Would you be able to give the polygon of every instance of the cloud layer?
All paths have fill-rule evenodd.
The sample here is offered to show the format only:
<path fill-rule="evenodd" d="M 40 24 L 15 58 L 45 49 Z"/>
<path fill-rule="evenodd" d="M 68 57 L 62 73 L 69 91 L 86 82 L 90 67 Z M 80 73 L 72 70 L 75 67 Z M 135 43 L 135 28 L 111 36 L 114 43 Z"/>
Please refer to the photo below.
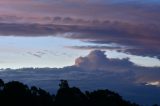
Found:
<path fill-rule="evenodd" d="M 160 16 L 159 11 L 160 3 L 156 0 L 152 1 L 148 0 L 143 1 L 135 0 L 136 1 L 124 0 L 120 1 L 114 0 L 95 0 L 93 1 L 89 0 L 85 1 L 79 0 L 75 1 L 71 0 L 61 0 L 57 1 L 47 0 L 26 0 L 16 0 L 13 2 L 10 0 L 0 0 L 0 35 L 5 36 L 11 35 L 14 36 L 31 36 L 35 37 L 40 36 L 57 36 L 64 37 L 72 39 L 76 39 L 89 42 L 101 44 L 107 44 L 114 43 L 120 46 L 125 46 L 130 47 L 125 50 L 125 53 L 129 53 L 137 55 L 145 56 L 149 56 L 159 58 L 160 50 L 159 48 L 160 42 L 159 43 L 160 37 Z M 124 52 L 124 49 L 121 51 Z"/>
<path fill-rule="evenodd" d="M 113 43 L 119 45 L 119 48 L 123 47 L 127 47 L 119 50 L 120 51 L 137 55 L 146 56 L 156 57 L 159 58 L 160 50 L 159 48 L 160 42 L 159 43 L 160 38 L 159 33 L 160 35 L 160 26 L 152 26 L 138 25 L 134 25 L 126 23 L 116 22 L 109 22 L 109 21 L 106 23 L 102 23 L 96 22 L 98 23 L 92 24 L 94 23 L 89 21 L 87 25 L 79 25 L 69 24 L 65 25 L 49 24 L 27 24 L 5 23 L 1 23 L 0 26 L 0 35 L 7 36 L 25 36 L 23 37 L 31 36 L 35 37 L 40 36 L 56 36 L 68 38 L 73 39 L 78 39 L 82 41 L 90 42 L 99 44 L 100 45 L 105 44 L 109 44 Z"/>
<path fill-rule="evenodd" d="M 92 90 L 106 88 L 113 90 L 120 93 L 123 97 L 135 102 L 148 104 L 159 103 L 159 95 L 155 95 L 160 92 L 159 86 L 160 80 L 159 76 L 160 74 L 160 68 L 156 67 L 152 68 L 144 67 L 137 66 L 135 65 L 127 59 L 108 59 L 104 51 L 96 50 L 92 51 L 85 57 L 80 57 L 75 60 L 75 64 L 73 66 L 69 66 L 62 68 L 33 68 L 11 69 L 1 69 L 0 73 L 0 77 L 6 81 L 14 80 L 18 80 L 30 85 L 36 85 L 46 89 L 50 91 L 50 92 L 54 92 L 57 88 L 58 83 L 60 79 L 65 79 L 69 80 L 70 84 L 81 88 L 84 90 Z M 149 100 L 151 101 L 146 101 Z"/>

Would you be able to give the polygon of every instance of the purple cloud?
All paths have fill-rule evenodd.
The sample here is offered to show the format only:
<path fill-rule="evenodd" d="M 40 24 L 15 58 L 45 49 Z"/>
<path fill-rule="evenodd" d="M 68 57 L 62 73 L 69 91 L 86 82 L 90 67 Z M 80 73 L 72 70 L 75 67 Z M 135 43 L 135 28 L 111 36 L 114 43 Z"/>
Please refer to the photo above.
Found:
<path fill-rule="evenodd" d="M 106 52 L 98 50 L 93 50 L 95 51 L 91 51 L 86 57 L 80 57 L 75 60 L 75 66 L 82 68 L 86 70 L 99 70 L 113 72 L 125 72 L 129 70 L 128 67 L 132 67 L 135 65 L 127 59 L 111 59 L 107 58 L 107 57 L 104 53 Z"/>
<path fill-rule="evenodd" d="M 59 36 L 72 39 L 78 39 L 84 41 L 91 42 L 99 44 L 108 44 L 113 43 L 117 44 L 121 46 L 125 46 L 127 47 L 125 52 L 137 55 L 146 56 L 150 56 L 159 58 L 159 56 L 160 50 L 158 49 L 160 44 L 159 40 L 160 38 L 159 36 L 160 32 L 160 26 L 154 25 L 147 26 L 143 25 L 136 25 L 127 23 L 106 21 L 102 22 L 101 23 L 97 21 L 96 23 L 91 21 L 85 24 L 79 25 L 74 25 L 74 21 L 72 24 L 73 19 L 68 22 L 71 23 L 66 25 L 64 24 L 60 25 L 56 24 L 27 24 L 5 23 L 1 23 L 0 26 L 0 35 L 7 36 L 26 36 L 24 37 L 31 36 L 35 37 L 38 36 Z"/>
<path fill-rule="evenodd" d="M 92 0 L 82 1 L 65 0 L 55 1 L 49 0 L 45 1 L 41 0 L 40 1 L 34 0 L 27 0 L 29 1 L 20 0 L 22 1 L 16 0 L 13 2 L 10 0 L 1 0 L 0 3 L 1 7 L 0 8 L 0 35 L 7 36 L 11 35 L 16 36 L 26 36 L 24 37 L 31 36 L 59 36 L 68 38 L 73 39 L 80 39 L 78 40 L 102 44 L 106 44 L 113 43 L 117 44 L 121 46 L 126 46 L 130 48 L 125 50 L 126 54 L 127 53 L 144 56 L 149 56 L 159 58 L 160 50 L 159 48 L 160 42 L 159 43 L 160 37 L 160 13 L 159 15 L 160 7 L 160 2 L 152 1 L 154 2 L 144 1 L 137 1 L 139 0 L 131 1 L 127 0 L 119 1 L 115 0 L 115 1 L 107 0 L 109 1 L 102 0 L 98 0 L 90 1 Z"/>

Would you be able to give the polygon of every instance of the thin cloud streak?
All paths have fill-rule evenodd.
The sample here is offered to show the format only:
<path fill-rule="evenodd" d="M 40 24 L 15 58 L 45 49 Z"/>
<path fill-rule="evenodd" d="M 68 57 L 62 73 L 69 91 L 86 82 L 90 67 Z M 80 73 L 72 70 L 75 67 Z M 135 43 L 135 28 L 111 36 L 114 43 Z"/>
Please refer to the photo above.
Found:
<path fill-rule="evenodd" d="M 159 33 L 160 35 L 159 27 L 148 26 L 142 25 L 134 25 L 127 23 L 115 22 L 111 22 L 107 21 L 107 23 L 98 23 L 94 24 L 82 25 L 69 25 L 45 24 L 29 24 L 3 23 L 0 24 L 0 35 L 7 36 L 22 36 L 26 37 L 31 36 L 29 37 L 48 36 L 56 36 L 63 37 L 71 39 L 77 39 L 83 41 L 101 44 L 108 44 L 113 43 L 131 48 L 125 51 L 127 53 L 136 54 L 134 55 L 148 56 L 160 58 L 159 56 L 160 50 L 158 49 L 160 44 L 159 40 L 160 38 Z"/>
<path fill-rule="evenodd" d="M 62 0 L 58 1 L 46 0 L 47 1 L 41 0 L 40 1 L 34 0 L 15 0 L 14 2 L 10 0 L 1 0 L 0 3 L 1 7 L 0 8 L 0 35 L 5 36 L 23 36 L 25 37 L 30 36 L 34 37 L 41 36 L 58 36 L 72 39 L 76 39 L 89 42 L 102 44 L 115 43 L 119 45 L 127 46 L 133 49 L 128 49 L 124 52 L 127 53 L 144 56 L 149 56 L 159 58 L 160 51 L 159 47 L 160 43 L 159 42 L 160 38 L 159 33 L 160 35 L 160 13 L 159 15 L 160 7 L 160 2 L 154 1 L 153 2 L 147 1 L 139 1 L 137 0 L 133 1 L 125 0 L 121 1 L 107 0 L 108 1 L 103 0 L 99 0 L 89 1 L 91 0 L 84 1 Z"/>

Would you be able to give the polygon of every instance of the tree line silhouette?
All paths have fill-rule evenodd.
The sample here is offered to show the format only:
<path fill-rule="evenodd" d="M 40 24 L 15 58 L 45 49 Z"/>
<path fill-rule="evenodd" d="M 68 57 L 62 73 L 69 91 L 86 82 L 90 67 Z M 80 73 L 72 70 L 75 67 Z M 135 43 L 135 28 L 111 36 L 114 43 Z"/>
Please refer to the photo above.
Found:
<path fill-rule="evenodd" d="M 69 87 L 67 80 L 61 80 L 61 82 L 59 85 L 60 87 L 57 92 L 56 95 L 52 95 L 48 92 L 40 88 L 33 86 L 29 88 L 28 86 L 22 83 L 17 81 L 13 81 L 6 83 L 1 79 L 0 80 L 0 104 L 3 104 L 3 106 L 139 106 L 138 104 L 132 103 L 128 101 L 122 99 L 122 97 L 118 94 L 112 91 L 108 90 L 97 90 L 92 92 L 86 91 L 84 94 L 79 88 L 75 87 Z"/>

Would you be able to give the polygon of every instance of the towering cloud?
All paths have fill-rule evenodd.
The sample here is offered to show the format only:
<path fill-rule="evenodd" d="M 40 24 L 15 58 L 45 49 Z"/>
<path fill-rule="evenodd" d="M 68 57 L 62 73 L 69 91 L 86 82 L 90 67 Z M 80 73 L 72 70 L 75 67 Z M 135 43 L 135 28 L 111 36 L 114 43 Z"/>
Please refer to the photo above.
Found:
<path fill-rule="evenodd" d="M 75 60 L 75 64 L 74 66 L 81 68 L 85 70 L 92 71 L 98 71 L 106 73 L 114 73 L 116 75 L 123 75 L 123 77 L 125 77 L 130 76 L 128 77 L 133 78 L 132 81 L 139 83 L 145 83 L 149 81 L 149 82 L 160 81 L 159 77 L 158 77 L 160 73 L 159 69 L 160 69 L 159 67 L 146 67 L 138 66 L 131 62 L 130 61 L 130 60 L 126 58 L 127 59 L 110 59 L 106 56 L 104 51 L 96 50 L 92 50 L 88 55 L 84 57 L 80 57 Z M 122 76 L 118 76 L 116 77 L 120 77 Z"/>
<path fill-rule="evenodd" d="M 106 56 L 105 56 L 103 51 L 96 50 L 91 52 L 90 52 L 88 56 L 84 57 L 80 57 L 75 60 L 75 65 L 79 67 L 80 67 L 87 69 L 95 70 L 98 69 L 103 69 L 107 63 L 107 59 Z"/>
<path fill-rule="evenodd" d="M 80 57 L 75 60 L 75 66 L 82 68 L 86 70 L 98 70 L 110 72 L 125 72 L 131 69 L 128 68 L 134 67 L 134 64 L 133 63 L 128 60 L 130 59 L 125 58 L 127 59 L 110 59 L 106 57 L 108 56 L 106 56 L 104 51 L 96 50 L 91 51 L 86 57 Z"/>

